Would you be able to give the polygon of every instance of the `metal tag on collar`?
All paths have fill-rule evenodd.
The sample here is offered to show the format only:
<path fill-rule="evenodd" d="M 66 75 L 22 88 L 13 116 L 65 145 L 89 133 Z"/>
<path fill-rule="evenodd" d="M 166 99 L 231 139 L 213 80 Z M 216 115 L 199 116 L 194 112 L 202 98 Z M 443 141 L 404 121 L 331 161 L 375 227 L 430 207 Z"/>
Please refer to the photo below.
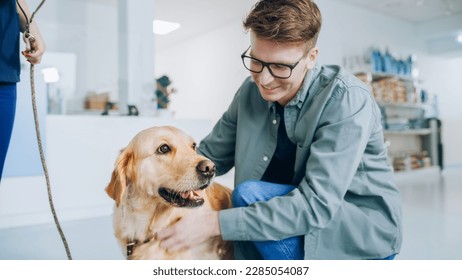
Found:
<path fill-rule="evenodd" d="M 130 257 L 133 252 L 133 250 L 134 246 L 138 243 L 136 242 L 130 242 L 132 243 L 128 243 L 127 246 L 127 258 Z"/>

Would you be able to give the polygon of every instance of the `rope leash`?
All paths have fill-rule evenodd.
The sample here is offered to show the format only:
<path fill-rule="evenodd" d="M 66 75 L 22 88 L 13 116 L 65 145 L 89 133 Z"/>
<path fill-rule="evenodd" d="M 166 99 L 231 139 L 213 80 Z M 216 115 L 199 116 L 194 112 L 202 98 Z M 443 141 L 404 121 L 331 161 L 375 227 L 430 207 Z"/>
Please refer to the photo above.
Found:
<path fill-rule="evenodd" d="M 41 160 L 42 166 L 45 176 L 47 187 L 48 198 L 49 204 L 54 220 L 57 229 L 59 233 L 65 249 L 68 260 L 72 260 L 71 254 L 66 238 L 62 229 L 56 213 L 54 205 L 52 196 L 50 180 L 47 166 L 45 158 L 43 149 L 39 123 L 37 110 L 35 89 L 34 70 L 34 64 L 31 63 L 30 68 L 30 73 L 31 95 L 35 126 L 37 141 Z M 32 44 L 36 39 L 30 34 L 30 25 L 32 22 L 35 15 L 42 6 L 46 0 L 42 0 L 35 10 L 32 14 L 29 21 L 25 12 L 17 0 L 18 6 L 24 15 L 26 20 L 26 28 L 24 32 L 24 36 L 28 39 L 31 45 L 31 51 L 33 51 Z"/>

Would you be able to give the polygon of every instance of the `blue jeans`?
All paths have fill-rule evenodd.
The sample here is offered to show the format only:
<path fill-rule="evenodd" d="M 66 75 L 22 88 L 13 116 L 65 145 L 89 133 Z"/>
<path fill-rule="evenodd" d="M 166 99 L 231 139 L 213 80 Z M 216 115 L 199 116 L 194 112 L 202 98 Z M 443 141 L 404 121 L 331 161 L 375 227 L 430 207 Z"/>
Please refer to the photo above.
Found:
<path fill-rule="evenodd" d="M 232 196 L 233 207 L 245 207 L 259 201 L 267 201 L 274 197 L 284 195 L 296 188 L 296 186 L 271 183 L 254 180 L 250 180 L 242 183 L 235 187 Z M 302 260 L 304 257 L 304 236 L 296 236 L 277 241 L 251 241 L 263 259 L 274 260 Z M 389 256 L 379 260 L 394 260 L 396 253 Z"/>
<path fill-rule="evenodd" d="M 4 83 L 0 82 L 0 180 L 1 182 L 3 168 L 13 128 L 16 106 L 16 83 Z"/>
<path fill-rule="evenodd" d="M 233 207 L 245 207 L 259 201 L 267 201 L 274 197 L 285 195 L 297 187 L 296 186 L 271 183 L 262 181 L 250 180 L 242 183 L 235 187 L 232 196 Z M 263 259 L 274 260 L 302 260 L 304 257 L 304 236 L 296 236 L 285 239 L 276 241 L 252 241 L 252 242 L 260 254 Z"/>
<path fill-rule="evenodd" d="M 372 260 L 394 260 L 394 259 L 396 256 L 396 254 L 393 254 L 389 256 L 384 258 L 374 259 Z"/>

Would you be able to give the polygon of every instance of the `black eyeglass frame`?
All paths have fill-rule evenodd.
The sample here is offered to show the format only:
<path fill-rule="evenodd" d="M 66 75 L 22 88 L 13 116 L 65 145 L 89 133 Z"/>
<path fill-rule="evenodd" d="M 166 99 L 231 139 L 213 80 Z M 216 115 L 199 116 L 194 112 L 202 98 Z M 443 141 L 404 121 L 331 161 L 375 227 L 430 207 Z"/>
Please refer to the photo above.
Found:
<path fill-rule="evenodd" d="M 300 62 L 306 55 L 306 53 L 296 62 L 292 64 L 278 63 L 270 62 L 266 62 L 256 58 L 246 55 L 246 54 L 249 50 L 252 47 L 250 46 L 241 54 L 241 58 L 245 68 L 251 72 L 256 73 L 261 73 L 266 66 L 269 71 L 269 72 L 273 77 L 281 79 L 287 79 L 291 77 L 293 70 Z M 275 75 L 272 71 L 270 67 L 271 65 L 282 66 L 288 67 L 290 70 L 290 75 L 286 77 L 282 77 Z M 249 58 L 257 61 L 262 64 L 262 67 L 260 71 L 256 71 L 249 69 L 246 65 L 244 61 L 244 58 Z"/>

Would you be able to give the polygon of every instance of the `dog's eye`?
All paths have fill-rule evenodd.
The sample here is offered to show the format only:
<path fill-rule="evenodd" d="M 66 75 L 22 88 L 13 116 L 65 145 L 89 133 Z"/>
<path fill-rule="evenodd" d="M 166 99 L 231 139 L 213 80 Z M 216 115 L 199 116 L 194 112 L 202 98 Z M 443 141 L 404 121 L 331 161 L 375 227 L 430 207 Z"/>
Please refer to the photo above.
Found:
<path fill-rule="evenodd" d="M 160 146 L 157 150 L 158 153 L 163 154 L 167 153 L 171 151 L 171 148 L 166 144 L 164 144 Z"/>
<path fill-rule="evenodd" d="M 196 143 L 194 143 L 193 142 L 192 147 L 195 151 L 197 146 Z"/>

